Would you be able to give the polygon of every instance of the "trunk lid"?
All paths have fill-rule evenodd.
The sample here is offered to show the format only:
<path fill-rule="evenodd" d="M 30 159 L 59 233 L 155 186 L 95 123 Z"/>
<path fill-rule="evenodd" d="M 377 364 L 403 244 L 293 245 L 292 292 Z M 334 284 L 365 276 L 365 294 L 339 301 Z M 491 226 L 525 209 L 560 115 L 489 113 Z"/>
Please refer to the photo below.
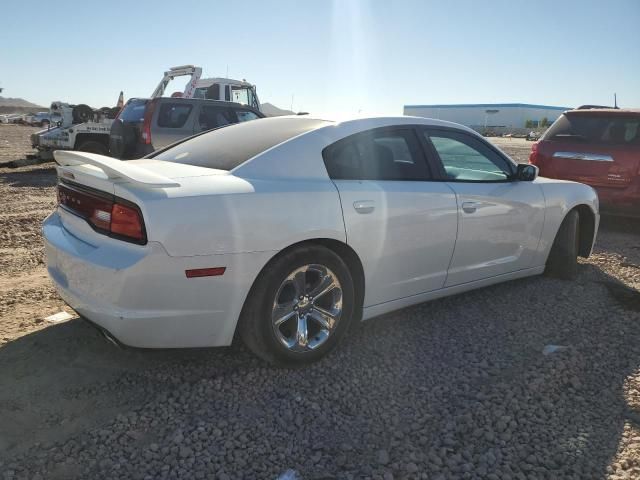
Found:
<path fill-rule="evenodd" d="M 141 244 L 154 239 L 157 222 L 162 223 L 164 208 L 168 199 L 229 192 L 250 191 L 250 185 L 226 171 L 153 159 L 144 159 L 125 162 L 91 153 L 68 151 L 55 151 L 59 179 L 58 198 L 62 222 L 66 229 L 87 243 L 94 244 L 106 236 Z M 115 230 L 122 227 L 122 222 L 116 225 L 116 214 L 138 216 L 143 234 L 132 238 L 125 238 Z M 123 208 L 129 211 L 122 214 Z"/>
<path fill-rule="evenodd" d="M 537 162 L 543 176 L 576 181 L 594 186 L 617 187 L 627 187 L 637 175 L 640 164 L 640 148 L 632 149 L 628 147 L 591 145 L 573 142 L 563 142 L 541 141 L 538 146 Z"/>

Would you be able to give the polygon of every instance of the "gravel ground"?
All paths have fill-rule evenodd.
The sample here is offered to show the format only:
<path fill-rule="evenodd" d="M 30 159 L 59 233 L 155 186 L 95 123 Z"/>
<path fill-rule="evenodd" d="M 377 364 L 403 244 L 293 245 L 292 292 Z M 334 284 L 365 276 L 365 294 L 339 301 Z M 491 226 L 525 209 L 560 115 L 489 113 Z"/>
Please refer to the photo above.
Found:
<path fill-rule="evenodd" d="M 64 308 L 46 280 L 38 225 L 54 205 L 54 171 L 47 164 L 11 170 L 0 168 L 0 282 L 0 479 L 168 478 L 275 479 L 291 468 L 300 479 L 543 479 L 640 478 L 640 305 L 635 288 L 640 287 L 640 222 L 604 220 L 594 256 L 581 263 L 579 280 L 571 283 L 537 276 L 413 307 L 363 324 L 331 356 L 308 368 L 291 370 L 269 368 L 241 348 L 164 351 L 121 350 L 108 343 L 93 329 L 79 319 L 51 325 L 42 318 Z M 0 141 L 23 157 L 29 147 L 16 147 L 28 128 L 0 128 Z M 499 138 L 495 143 L 518 159 L 525 162 L 531 143 Z M 542 352 L 548 344 L 566 347 L 546 355 Z"/>

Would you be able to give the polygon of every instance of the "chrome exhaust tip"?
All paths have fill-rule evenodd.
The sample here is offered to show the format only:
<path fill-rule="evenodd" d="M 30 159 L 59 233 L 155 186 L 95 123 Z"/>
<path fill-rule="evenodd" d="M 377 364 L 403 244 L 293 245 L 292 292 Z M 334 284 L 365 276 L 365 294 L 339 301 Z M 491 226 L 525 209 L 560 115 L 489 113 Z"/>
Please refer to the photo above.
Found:
<path fill-rule="evenodd" d="M 112 336 L 109 332 L 103 329 L 99 329 L 103 337 L 110 343 L 116 347 L 120 349 L 122 348 L 120 344 L 116 338 Z"/>

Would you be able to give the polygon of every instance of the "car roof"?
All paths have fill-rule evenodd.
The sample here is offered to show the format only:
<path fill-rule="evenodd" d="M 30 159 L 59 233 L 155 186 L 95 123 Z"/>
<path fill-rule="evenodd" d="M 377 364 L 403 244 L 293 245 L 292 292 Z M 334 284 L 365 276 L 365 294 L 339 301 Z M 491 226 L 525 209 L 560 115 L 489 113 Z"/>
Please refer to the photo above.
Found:
<path fill-rule="evenodd" d="M 230 84 L 231 85 L 245 87 L 252 87 L 255 86 L 245 80 L 242 81 L 234 79 L 219 77 L 215 77 L 213 78 L 207 78 L 199 79 L 196 83 L 196 88 L 203 88 L 208 87 L 216 83 Z"/>
<path fill-rule="evenodd" d="M 323 116 L 307 115 L 291 115 L 256 120 L 226 127 L 220 132 L 230 137 L 239 135 L 252 151 L 240 162 L 234 162 L 237 166 L 232 167 L 233 174 L 245 178 L 323 178 L 327 174 L 322 160 L 318 158 L 326 147 L 349 136 L 362 133 L 376 128 L 411 126 L 419 125 L 451 128 L 481 138 L 478 133 L 464 126 L 450 122 L 420 117 L 400 116 L 359 117 L 342 119 L 338 121 Z M 271 142 L 271 146 L 265 149 L 258 145 L 254 149 L 251 144 L 256 141 L 251 139 L 254 133 L 249 130 L 256 130 L 256 135 L 269 135 L 269 131 L 279 133 L 284 126 L 292 131 L 296 131 L 296 135 L 292 135 L 287 138 L 282 138 L 280 142 Z M 223 156 L 231 158 L 236 152 L 230 151 Z"/>
<path fill-rule="evenodd" d="M 310 118 L 316 120 L 321 120 L 332 124 L 321 126 L 317 128 L 329 128 L 332 126 L 338 129 L 351 130 L 365 130 L 377 128 L 407 125 L 419 125 L 454 128 L 472 133 L 478 135 L 473 129 L 457 123 L 436 119 L 423 117 L 402 115 L 400 116 L 360 116 L 342 117 L 339 119 L 331 119 L 330 116 L 304 115 L 289 115 L 290 118 Z"/>
<path fill-rule="evenodd" d="M 256 110 L 251 106 L 235 102 L 208 99 L 196 98 L 167 97 L 156 97 L 155 99 L 138 97 L 135 97 L 128 100 L 143 100 L 148 101 L 153 100 L 157 100 L 173 102 L 190 102 L 194 101 L 203 102 L 218 106 L 224 106 L 236 108 L 247 108 L 252 110 Z"/>
<path fill-rule="evenodd" d="M 590 108 L 588 109 L 579 109 L 569 110 L 563 113 L 570 115 L 586 115 L 601 116 L 604 114 L 608 115 L 627 116 L 635 116 L 640 115 L 640 109 L 628 109 L 606 108 Z"/>

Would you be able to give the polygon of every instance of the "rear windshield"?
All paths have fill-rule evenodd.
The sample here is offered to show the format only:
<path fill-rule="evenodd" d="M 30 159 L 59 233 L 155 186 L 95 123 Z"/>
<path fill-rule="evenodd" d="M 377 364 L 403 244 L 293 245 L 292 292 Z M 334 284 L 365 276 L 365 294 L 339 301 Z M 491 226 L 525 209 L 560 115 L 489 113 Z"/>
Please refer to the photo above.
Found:
<path fill-rule="evenodd" d="M 145 110 L 148 100 L 144 99 L 130 99 L 120 113 L 118 118 L 124 122 L 131 123 L 139 123 L 143 122 Z"/>
<path fill-rule="evenodd" d="M 562 114 L 544 135 L 544 139 L 553 141 L 564 140 L 575 141 L 587 143 L 599 143 L 624 145 L 631 144 L 640 144 L 640 117 L 617 115 L 600 115 Z"/>
<path fill-rule="evenodd" d="M 219 128 L 192 138 L 160 152 L 152 157 L 156 159 L 197 166 L 226 170 L 231 170 L 256 155 L 272 147 L 296 136 L 328 124 L 328 121 L 300 117 L 298 118 L 277 118 L 259 119 L 252 121 Z"/>

